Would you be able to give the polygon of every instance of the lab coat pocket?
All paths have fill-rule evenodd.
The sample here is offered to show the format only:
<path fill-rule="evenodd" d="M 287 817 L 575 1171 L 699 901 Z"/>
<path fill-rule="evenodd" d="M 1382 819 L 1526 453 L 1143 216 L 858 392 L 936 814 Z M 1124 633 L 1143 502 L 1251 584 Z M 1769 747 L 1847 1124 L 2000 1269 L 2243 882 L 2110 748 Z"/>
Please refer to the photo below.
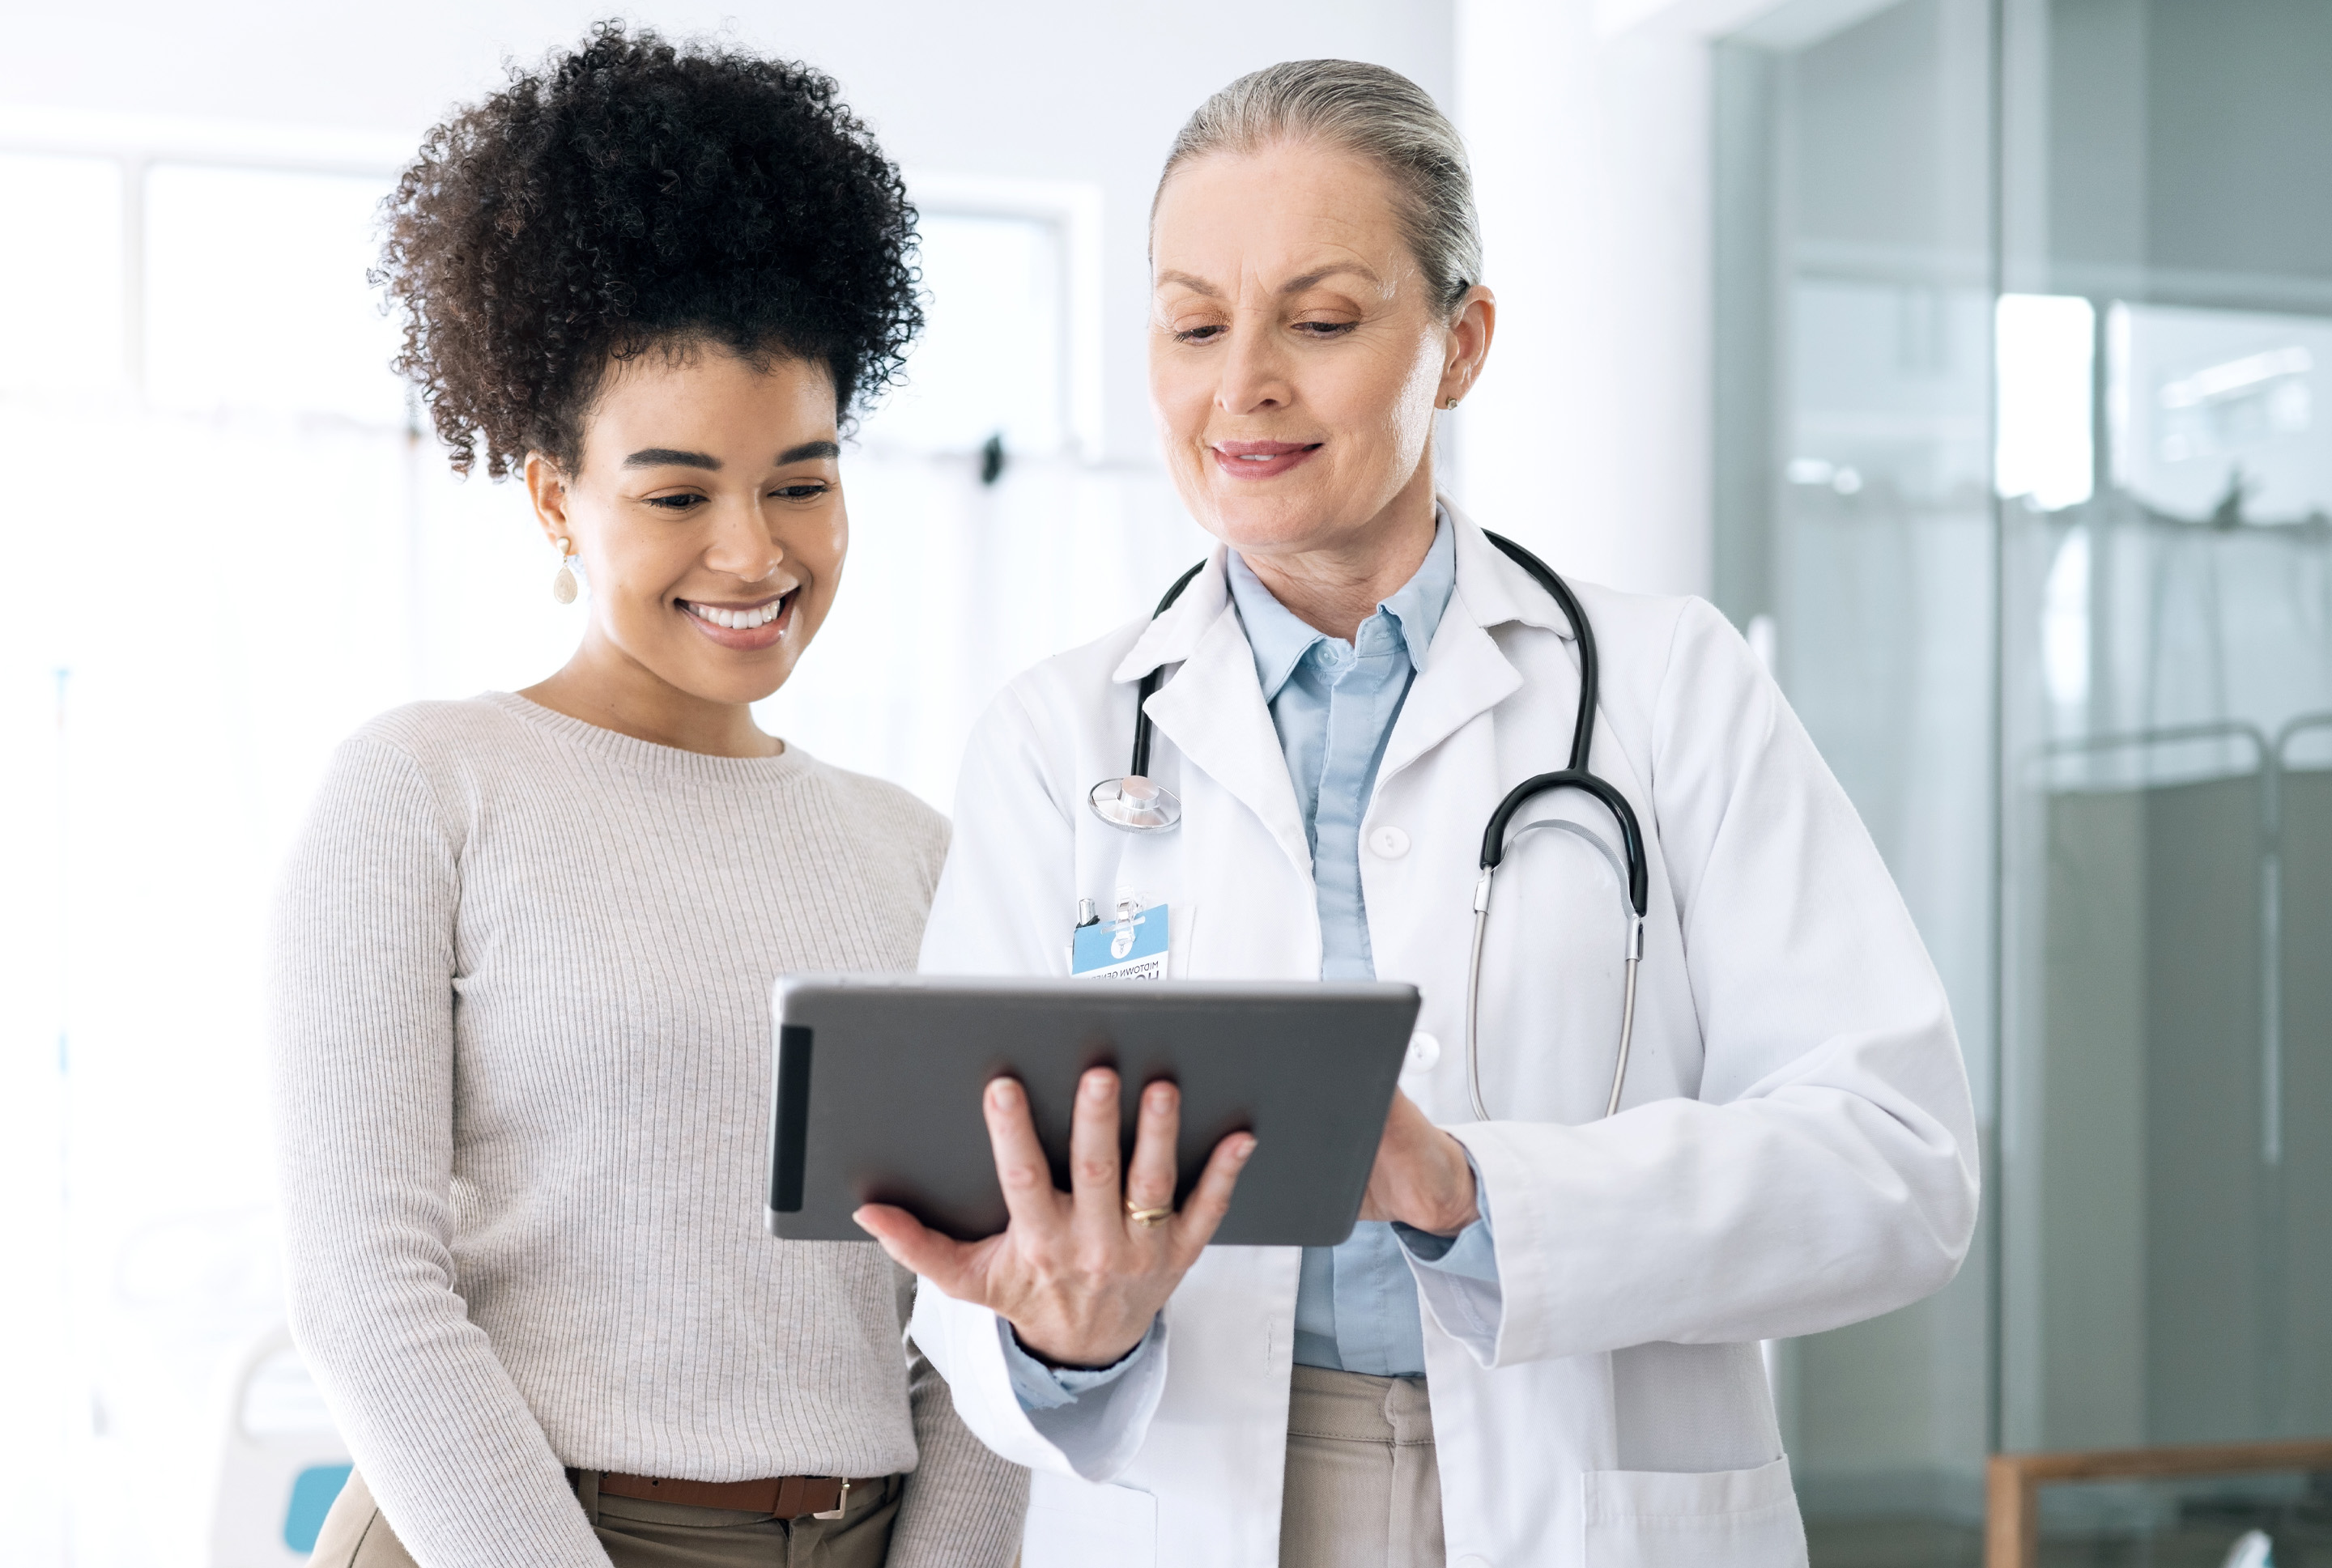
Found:
<path fill-rule="evenodd" d="M 1118 1568 L 1156 1568 L 1157 1500 L 1153 1494 L 1124 1487 L 1086 1481 L 1038 1470 L 1033 1475 L 1020 1561 L 1021 1568 L 1088 1568 L 1104 1563 Z"/>
<path fill-rule="evenodd" d="M 1585 1563 L 1591 1568 L 1677 1568 L 1723 1563 L 1729 1568 L 1805 1568 L 1808 1550 L 1785 1458 L 1755 1468 L 1705 1473 L 1609 1471 L 1587 1473 L 1584 1482 Z"/>

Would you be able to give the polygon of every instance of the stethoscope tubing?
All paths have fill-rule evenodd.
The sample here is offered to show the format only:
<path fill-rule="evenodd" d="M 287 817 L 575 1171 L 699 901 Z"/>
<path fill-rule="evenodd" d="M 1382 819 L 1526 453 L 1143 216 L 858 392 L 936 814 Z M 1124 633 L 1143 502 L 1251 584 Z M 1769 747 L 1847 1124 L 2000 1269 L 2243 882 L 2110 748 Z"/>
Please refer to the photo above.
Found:
<path fill-rule="evenodd" d="M 1480 1084 L 1478 1012 L 1483 950 L 1496 874 L 1504 859 L 1511 820 L 1530 801 L 1549 791 L 1576 790 L 1601 803 L 1620 830 L 1626 868 L 1626 888 L 1630 920 L 1626 954 L 1621 1028 L 1605 1117 L 1618 1113 L 1630 1061 L 1649 894 L 1649 860 L 1639 819 L 1624 794 L 1590 768 L 1594 721 L 1600 699 L 1600 662 L 1592 625 L 1569 585 L 1533 553 L 1514 541 L 1486 530 L 1485 537 L 1539 584 L 1555 601 L 1571 624 L 1579 660 L 1580 690 L 1567 767 L 1525 779 L 1505 795 L 1486 825 L 1474 902 L 1475 926 L 1467 984 L 1466 1044 L 1469 1103 L 1478 1121 L 1492 1119 Z"/>
<path fill-rule="evenodd" d="M 1486 870 L 1476 888 L 1473 935 L 1467 973 L 1465 1038 L 1469 1102 L 1477 1121 L 1491 1120 L 1480 1082 L 1478 1037 L 1479 986 L 1493 876 Z M 1630 1051 L 1644 933 L 1644 917 L 1631 913 L 1628 943 L 1625 955 L 1622 1020 L 1611 1087 L 1604 1117 L 1616 1115 L 1624 1088 Z"/>
<path fill-rule="evenodd" d="M 1147 701 L 1161 688 L 1166 676 L 1162 663 L 1143 674 L 1138 685 L 1135 728 L 1128 776 L 1147 778 L 1153 729 L 1147 709 Z M 1152 622 L 1171 606 L 1207 564 L 1203 559 L 1178 577 L 1159 602 L 1152 615 Z"/>

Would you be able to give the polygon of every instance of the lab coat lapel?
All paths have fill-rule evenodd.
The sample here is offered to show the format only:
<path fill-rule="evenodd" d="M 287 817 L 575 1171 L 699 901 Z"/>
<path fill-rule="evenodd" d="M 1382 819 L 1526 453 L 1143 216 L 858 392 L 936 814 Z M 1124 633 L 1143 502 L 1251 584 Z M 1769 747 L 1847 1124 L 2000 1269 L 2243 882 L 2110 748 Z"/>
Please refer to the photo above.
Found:
<path fill-rule="evenodd" d="M 1524 679 L 1486 630 L 1466 616 L 1455 594 L 1430 648 L 1427 668 L 1416 676 L 1389 740 L 1378 776 L 1379 787 L 1479 715 L 1496 707 L 1521 687 Z"/>
<path fill-rule="evenodd" d="M 1261 691 L 1245 631 L 1225 592 L 1219 613 L 1202 632 L 1180 670 L 1150 699 L 1147 709 L 1158 729 L 1172 742 L 1184 756 L 1256 814 L 1295 866 L 1310 875 L 1311 852 L 1283 749 Z"/>
<path fill-rule="evenodd" d="M 1487 629 L 1515 621 L 1553 630 L 1568 640 L 1571 632 L 1558 609 L 1524 572 L 1490 544 L 1476 526 L 1443 497 L 1440 503 L 1456 531 L 1456 582 L 1423 669 L 1410 688 L 1379 769 L 1379 787 L 1480 715 L 1496 707 L 1522 687 L 1523 679 Z"/>

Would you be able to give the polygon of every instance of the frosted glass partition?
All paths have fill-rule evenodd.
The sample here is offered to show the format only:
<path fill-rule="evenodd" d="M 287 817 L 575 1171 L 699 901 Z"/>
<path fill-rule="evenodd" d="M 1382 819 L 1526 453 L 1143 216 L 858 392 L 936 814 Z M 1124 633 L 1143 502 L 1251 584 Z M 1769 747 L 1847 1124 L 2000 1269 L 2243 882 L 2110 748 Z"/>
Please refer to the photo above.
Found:
<path fill-rule="evenodd" d="M 2324 401 L 2332 367 L 2332 229 L 2318 194 L 2332 178 L 2332 119 L 2305 61 L 2332 52 L 2332 11 L 2291 0 L 2193 7 L 2157 0 L 2021 0 L 2012 5 L 2001 88 L 2001 280 L 2005 290 L 2086 299 L 2096 312 L 2095 486 L 2085 499 L 2027 495 L 2002 503 L 2002 1126 L 2000 1441 L 2048 1449 L 2332 1434 L 2326 1359 L 2328 1169 L 2320 1130 L 2332 1124 L 2331 1027 L 2318 983 L 2332 915 L 2326 870 L 2325 716 L 2332 713 L 2332 438 Z M 2107 1488 L 2055 1501 L 2064 1529 L 2174 1535 L 2231 1482 L 2146 1512 Z M 2307 1560 L 2305 1536 L 2279 1543 L 2278 1560 Z"/>
<path fill-rule="evenodd" d="M 1770 625 L 1777 676 L 1885 854 L 1945 980 L 1982 1111 L 1990 1111 L 1993 944 L 1992 808 L 1993 296 L 1983 141 L 1991 23 L 1982 0 L 1909 0 L 1884 7 L 1786 7 L 1716 51 L 1718 602 L 1742 626 Z M 1956 1282 L 1931 1299 L 1875 1321 L 1775 1346 L 1775 1389 L 1816 1562 L 1953 1561 L 1976 1538 L 1988 1430 L 1989 1245 L 1982 1241 Z"/>
<path fill-rule="evenodd" d="M 2278 1242 L 2282 1270 L 2277 1360 L 2268 1413 L 2288 1432 L 2332 1432 L 2332 712 L 2297 721 L 2278 736 L 2276 790 L 2277 831 L 2273 914 L 2279 962 L 2274 996 L 2279 1046 L 2268 1116 L 2276 1143 Z"/>
<path fill-rule="evenodd" d="M 2263 737 L 2241 729 L 2225 738 L 2251 765 L 2241 772 L 2172 782 L 2047 791 L 2044 1050 L 2026 1090 L 2047 1108 L 2046 1138 L 2025 1178 L 2037 1188 L 2033 1289 L 2049 1447 L 2106 1448 L 2242 1439 L 2263 1431 L 2279 1396 L 2282 1324 L 2273 1273 L 2281 1241 L 2270 1217 L 2259 1113 L 2267 1064 L 2261 1048 L 2267 802 Z M 2116 746 L 2132 752 L 2185 744 L 2174 730 Z"/>
<path fill-rule="evenodd" d="M 1986 1224 L 1959 1283 L 1910 1312 L 1780 1348 L 1774 1362 L 1816 1565 L 1975 1563 L 1981 1505 L 1970 1482 L 1985 1452 L 2332 1434 L 2332 109 L 2321 88 L 2332 11 L 2312 0 L 1900 0 L 1873 5 L 1806 0 L 1773 8 L 1716 50 L 1716 554 L 1719 603 L 1775 647 L 1780 678 L 1887 854 L 1949 986 L 1988 1140 Z M 2289 1477 L 2052 1488 L 2042 1495 L 2044 1560 L 2218 1563 L 2247 1524 L 2278 1535 L 2276 1562 L 2308 1562 L 2332 1542 L 2332 1487 Z"/>

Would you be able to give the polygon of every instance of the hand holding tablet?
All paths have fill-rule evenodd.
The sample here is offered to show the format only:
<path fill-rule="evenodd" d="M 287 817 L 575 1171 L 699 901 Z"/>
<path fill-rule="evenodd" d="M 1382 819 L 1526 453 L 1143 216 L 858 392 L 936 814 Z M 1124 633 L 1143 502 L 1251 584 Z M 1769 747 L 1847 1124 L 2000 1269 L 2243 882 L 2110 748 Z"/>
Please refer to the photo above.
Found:
<path fill-rule="evenodd" d="M 1381 1148 L 1408 1150 L 1435 1131 L 1394 1089 L 1419 1003 L 1415 988 L 1396 984 L 1186 984 L 795 976 L 778 984 L 769 1230 L 800 1241 L 877 1239 L 892 1257 L 952 1297 L 986 1305 L 1011 1322 L 1027 1349 L 1060 1365 L 1109 1365 L 1132 1348 L 1207 1245 L 1333 1246 L 1348 1238 L 1365 1200 L 1406 1216 L 1472 1209 L 1471 1182 L 1459 1152 L 1455 1182 L 1432 1161 L 1400 1160 L 1425 1181 L 1371 1179 Z"/>
<path fill-rule="evenodd" d="M 1219 1140 L 1180 1212 L 1174 1207 L 1180 1093 L 1171 1082 L 1151 1082 L 1141 1095 L 1133 1151 L 1120 1183 L 1120 1079 L 1107 1067 L 1083 1074 L 1072 1114 L 1069 1193 L 1057 1190 L 1019 1083 L 1000 1076 L 988 1085 L 981 1102 L 1011 1222 L 1003 1232 L 975 1242 L 957 1241 L 922 1225 L 903 1209 L 883 1203 L 862 1206 L 854 1216 L 894 1259 L 953 1297 L 986 1306 L 1011 1322 L 1022 1346 L 1046 1361 L 1066 1366 L 1108 1366 L 1133 1349 L 1221 1222 L 1257 1140 L 1251 1133 L 1235 1132 Z"/>

